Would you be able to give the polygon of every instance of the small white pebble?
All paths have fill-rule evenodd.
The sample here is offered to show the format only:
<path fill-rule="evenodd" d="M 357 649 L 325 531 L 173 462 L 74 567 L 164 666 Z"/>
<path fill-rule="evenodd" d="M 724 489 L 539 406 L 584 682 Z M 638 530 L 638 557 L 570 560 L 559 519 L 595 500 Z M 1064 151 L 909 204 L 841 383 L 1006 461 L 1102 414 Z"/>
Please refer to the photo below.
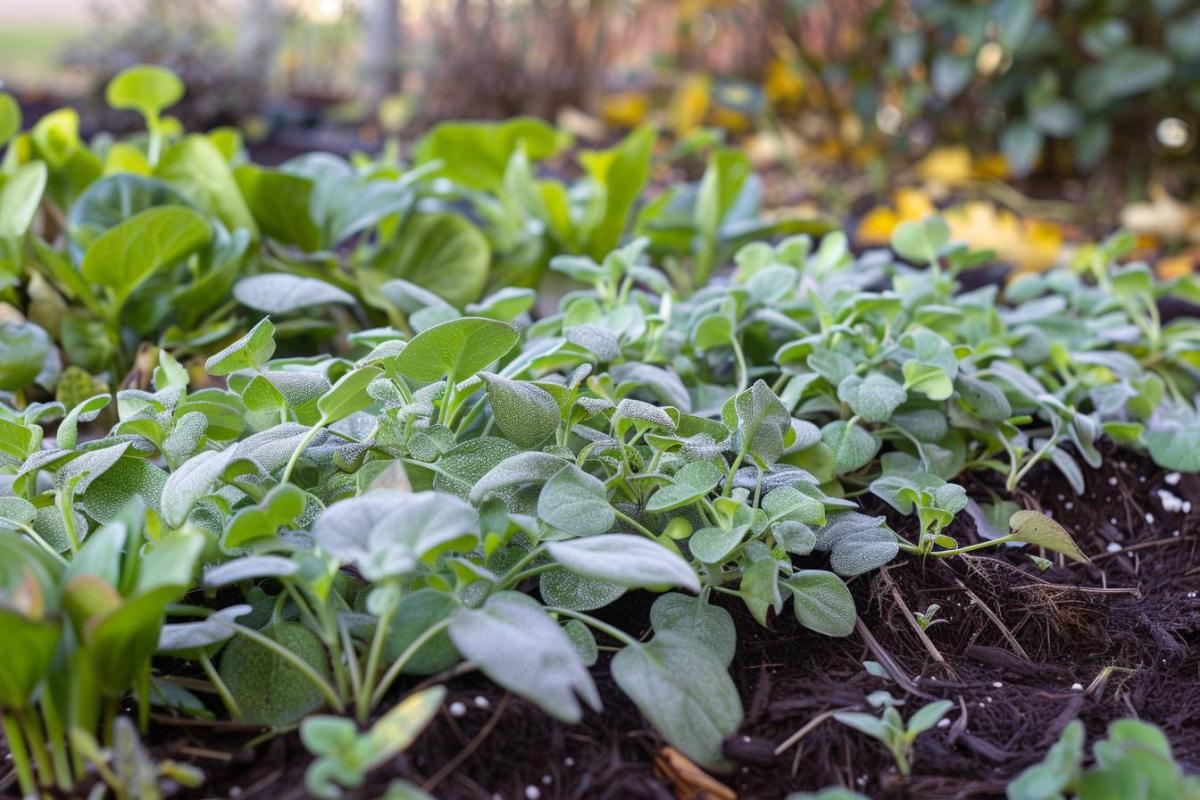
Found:
<path fill-rule="evenodd" d="M 574 766 L 575 762 L 574 757 L 567 756 L 569 757 L 564 758 L 564 762 L 563 762 L 565 766 L 570 767 Z"/>
<path fill-rule="evenodd" d="M 996 681 L 991 685 L 995 688 L 1002 688 L 1004 684 L 1000 681 Z"/>
<path fill-rule="evenodd" d="M 985 700 L 988 704 L 993 702 L 993 698 L 991 696 L 987 696 L 986 695 Z"/>
<path fill-rule="evenodd" d="M 1116 486 L 1118 483 L 1118 479 L 1115 477 L 1110 477 L 1108 480 L 1109 485 L 1112 486 Z"/>
<path fill-rule="evenodd" d="M 1113 517 L 1111 517 L 1109 521 L 1114 526 L 1118 524 L 1118 522 L 1117 518 Z"/>
<path fill-rule="evenodd" d="M 856 783 L 860 786 L 864 786 L 867 784 L 868 778 L 866 775 L 862 775 L 856 778 Z"/>
<path fill-rule="evenodd" d="M 750 736 L 742 736 L 741 739 L 743 743 L 749 743 L 752 741 Z"/>
<path fill-rule="evenodd" d="M 984 703 L 982 702 L 978 702 L 977 705 L 980 708 L 984 708 L 986 707 Z"/>
<path fill-rule="evenodd" d="M 542 778 L 542 783 L 547 786 L 551 785 L 553 781 L 551 775 L 545 774 Z"/>
<path fill-rule="evenodd" d="M 1196 591 L 1192 591 L 1187 594 L 1187 598 L 1191 599 L 1195 599 L 1197 597 L 1197 593 Z"/>
<path fill-rule="evenodd" d="M 1062 502 L 1065 498 L 1064 494 L 1060 493 L 1058 494 L 1057 495 L 1057 500 Z"/>
<path fill-rule="evenodd" d="M 1177 486 L 1181 479 L 1181 473 L 1177 472 L 1172 472 L 1164 476 L 1164 482 L 1170 486 Z"/>
<path fill-rule="evenodd" d="M 949 727 L 951 723 L 948 718 L 942 718 L 937 724 L 937 728 L 945 728 Z"/>
<path fill-rule="evenodd" d="M 524 794 L 527 800 L 538 800 L 541 796 L 541 790 L 536 786 L 530 785 L 525 788 Z"/>
<path fill-rule="evenodd" d="M 455 701 L 449 705 L 449 713 L 454 717 L 463 717 L 467 712 L 467 706 L 462 701 Z"/>
<path fill-rule="evenodd" d="M 229 794 L 230 798 L 237 798 L 242 797 L 243 791 L 240 787 L 234 786 L 229 789 Z"/>
<path fill-rule="evenodd" d="M 1072 684 L 1071 689 L 1073 691 L 1082 691 L 1083 687 L 1081 683 L 1076 682 Z"/>
<path fill-rule="evenodd" d="M 1071 511 L 1074 507 L 1074 503 L 1072 502 L 1066 502 L 1064 506 L 1065 510 Z"/>
<path fill-rule="evenodd" d="M 482 709 L 486 709 L 490 707 L 490 704 L 486 697 L 480 696 L 476 696 L 473 701 L 475 706 Z"/>
<path fill-rule="evenodd" d="M 1181 530 L 1177 529 L 1173 531 L 1172 531 L 1171 537 L 1176 537 L 1180 536 L 1180 531 Z"/>
<path fill-rule="evenodd" d="M 1192 505 L 1191 501 L 1184 501 L 1182 508 L 1182 512 L 1185 514 L 1189 514 L 1192 509 Z"/>
<path fill-rule="evenodd" d="M 1146 478 L 1145 476 L 1139 476 L 1139 482 L 1141 483 L 1145 483 L 1147 479 Z"/>
<path fill-rule="evenodd" d="M 1148 524 L 1153 524 L 1155 520 L 1154 515 L 1148 512 L 1145 515 L 1145 519 Z"/>
<path fill-rule="evenodd" d="M 1110 553 L 1114 553 L 1118 552 L 1122 549 L 1121 545 L 1115 542 L 1111 542 L 1106 546 L 1106 551 Z"/>
<path fill-rule="evenodd" d="M 1185 507 L 1190 505 L 1168 490 L 1161 489 L 1157 491 L 1163 510 L 1169 513 L 1174 513 L 1182 511 L 1185 513 L 1190 509 Z"/>

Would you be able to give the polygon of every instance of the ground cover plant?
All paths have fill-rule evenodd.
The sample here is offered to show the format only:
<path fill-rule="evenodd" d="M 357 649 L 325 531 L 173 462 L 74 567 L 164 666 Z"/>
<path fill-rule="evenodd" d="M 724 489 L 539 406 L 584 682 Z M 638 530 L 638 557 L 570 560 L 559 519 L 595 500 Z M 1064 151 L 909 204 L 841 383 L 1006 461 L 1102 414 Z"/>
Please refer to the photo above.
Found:
<path fill-rule="evenodd" d="M 1112 266 L 1128 242 L 1118 237 L 1083 253 L 1073 269 L 957 294 L 954 276 L 980 259 L 950 242 L 943 222 L 932 217 L 897 229 L 893 249 L 853 256 L 840 233 L 749 244 L 736 252 L 734 272 L 686 294 L 645 257 L 651 242 L 638 238 L 603 258 L 559 255 L 549 265 L 585 287 L 563 296 L 557 312 L 531 321 L 527 294 L 500 292 L 491 318 L 464 313 L 432 292 L 398 278 L 380 289 L 408 300 L 405 327 L 355 331 L 347 356 L 275 357 L 277 328 L 265 318 L 204 363 L 208 375 L 225 383 L 200 387 L 167 349 L 159 349 L 149 389 L 117 392 L 115 425 L 93 439 L 78 433 L 113 401 L 102 393 L 74 405 L 14 403 L 3 411 L 5 617 L 29 646 L 4 667 L 6 735 L 24 794 L 52 784 L 69 791 L 113 736 L 121 709 L 132 709 L 144 731 L 153 708 L 299 730 L 315 757 L 306 783 L 317 796 L 337 796 L 410 745 L 441 703 L 434 688 L 412 689 L 393 707 L 396 690 L 464 662 L 561 721 L 575 722 L 604 702 L 588 670 L 605 652 L 613 680 L 664 738 L 690 760 L 718 773 L 731 767 L 722 745 L 743 723 L 744 706 L 728 671 L 738 644 L 726 597 L 764 625 L 788 606 L 800 625 L 829 637 L 853 633 L 857 608 L 845 580 L 883 567 L 903 552 L 926 561 L 1024 541 L 1036 566 L 1085 557 L 1061 525 L 998 494 L 975 511 L 985 538 L 961 543 L 946 530 L 969 502 L 961 480 L 972 473 L 994 474 L 1007 495 L 1042 461 L 1082 492 L 1083 467 L 1101 464 L 1100 439 L 1147 453 L 1166 469 L 1195 471 L 1194 322 L 1160 323 L 1155 298 L 1194 291 L 1189 280 L 1161 284 L 1142 265 Z M 891 706 L 880 723 L 849 715 L 843 720 L 887 741 L 903 773 L 914 738 L 947 709 L 936 704 L 904 724 Z M 596 614 L 635 589 L 654 592 L 648 642 Z M 215 708 L 171 677 L 191 672 L 216 695 Z M 903 524 L 862 512 L 869 497 L 894 510 Z M 116 794 L 133 791 L 114 767 L 101 774 Z"/>
<path fill-rule="evenodd" d="M 744 761 L 730 743 L 761 711 L 746 703 L 733 665 L 786 620 L 828 652 L 853 634 L 872 642 L 852 585 L 889 580 L 897 558 L 938 576 L 982 550 L 1009 556 L 1030 576 L 1092 566 L 1085 551 L 1030 485 L 1055 479 L 1083 503 L 1090 476 L 1130 458 L 1176 473 L 1200 472 L 1196 319 L 1163 320 L 1160 301 L 1198 299 L 1195 279 L 1158 280 L 1147 264 L 1126 261 L 1132 237 L 1120 235 L 1083 249 L 1062 269 L 967 291 L 959 279 L 991 258 L 955 243 L 936 215 L 898 225 L 889 248 L 855 254 L 842 233 L 793 234 L 810 221 L 760 218 L 756 183 L 740 156 L 715 150 L 700 180 L 639 201 L 654 140 L 649 129 L 583 161 L 588 177 L 576 183 L 536 175 L 531 164 L 562 147 L 553 128 L 531 121 L 439 127 L 418 148 L 413 169 L 311 155 L 276 170 L 242 162 L 231 133 L 182 135 L 163 114 L 180 92 L 169 72 L 137 67 L 113 80 L 109 102 L 144 116 L 145 137 L 85 146 L 63 114 L 14 138 L 6 153 L 0 204 L 11 297 L 37 319 L 54 305 L 61 323 L 5 322 L 0 429 L 0 619 L 16 646 L 0 666 L 0 715 L 19 793 L 157 797 L 203 779 L 194 766 L 148 751 L 160 719 L 254 730 L 269 739 L 294 733 L 307 753 L 303 781 L 313 796 L 428 796 L 408 775 L 376 783 L 436 722 L 454 685 L 475 672 L 553 720 L 581 724 L 613 705 L 630 704 L 687 768 L 734 776 Z M 1080 729 L 1063 725 L 1065 740 L 1009 787 L 1013 797 L 1193 791 L 1154 728 L 1118 723 L 1085 766 Z M 905 679 L 906 701 L 883 689 L 827 717 L 875 739 L 874 748 L 905 778 L 926 759 L 921 745 L 961 710 Z M 941 607 L 927 603 L 909 615 L 933 653 Z M 573 287 L 535 312 L 537 276 L 545 270 Z M 113 383 L 132 365 L 130 385 L 111 393 L 95 376 Z M 79 372 L 53 376 L 60 349 Z M 10 112 L 0 134 L 20 128 Z M 102 348 L 93 363 L 78 346 Z M 874 664 L 899 683 L 901 670 Z"/>

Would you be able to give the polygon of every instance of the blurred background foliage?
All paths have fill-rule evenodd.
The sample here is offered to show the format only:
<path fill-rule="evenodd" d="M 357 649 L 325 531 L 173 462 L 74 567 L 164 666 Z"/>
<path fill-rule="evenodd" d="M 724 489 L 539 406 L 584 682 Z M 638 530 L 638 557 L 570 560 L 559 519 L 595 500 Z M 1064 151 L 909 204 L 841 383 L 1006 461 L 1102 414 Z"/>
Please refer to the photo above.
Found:
<path fill-rule="evenodd" d="M 29 120 L 65 101 L 80 107 L 86 130 L 120 130 L 137 124 L 132 115 L 105 110 L 102 88 L 118 70 L 140 61 L 164 64 L 183 76 L 189 91 L 177 114 L 189 128 L 240 125 L 261 160 L 278 161 L 306 150 L 377 150 L 387 138 L 407 142 L 440 120 L 538 115 L 569 129 L 579 142 L 605 144 L 644 123 L 654 124 L 684 150 L 722 141 L 740 145 L 766 179 L 766 197 L 773 207 L 813 207 L 851 217 L 863 246 L 886 241 L 895 225 L 941 207 L 960 237 L 1032 269 L 1057 259 L 1064 244 L 1122 223 L 1140 233 L 1142 246 L 1166 256 L 1164 270 L 1191 270 L 1200 251 L 1200 157 L 1200 0 L 337 0 L 46 0 L 0 5 L 0 80 L 23 99 Z"/>

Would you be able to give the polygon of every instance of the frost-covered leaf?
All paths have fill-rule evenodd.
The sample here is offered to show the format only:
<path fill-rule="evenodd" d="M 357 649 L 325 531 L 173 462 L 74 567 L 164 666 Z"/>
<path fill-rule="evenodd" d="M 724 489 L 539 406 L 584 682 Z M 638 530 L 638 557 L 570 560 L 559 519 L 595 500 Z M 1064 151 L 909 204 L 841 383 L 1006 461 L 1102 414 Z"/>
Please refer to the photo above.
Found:
<path fill-rule="evenodd" d="M 832 569 L 840 575 L 851 577 L 879 567 L 891 561 L 900 552 L 896 535 L 885 526 L 885 517 L 871 517 L 855 512 L 848 512 L 829 517 L 829 521 L 818 533 L 816 549 L 830 552 Z"/>
<path fill-rule="evenodd" d="M 544 483 L 561 470 L 567 463 L 563 458 L 549 453 L 530 451 L 516 454 L 507 458 L 490 470 L 470 489 L 469 501 L 476 505 L 480 504 L 489 494 L 515 486 L 536 483 Z"/>
<path fill-rule="evenodd" d="M 187 460 L 168 477 L 163 489 L 162 515 L 169 526 L 178 527 L 183 524 L 192 508 L 204 495 L 209 493 L 230 462 L 234 450 L 224 451 L 205 451 Z"/>
<path fill-rule="evenodd" d="M 611 529 L 615 520 L 615 511 L 609 503 L 604 483 L 573 464 L 567 464 L 553 474 L 542 489 L 538 501 L 538 517 L 549 525 L 576 536 L 591 536 L 602 534 Z"/>
<path fill-rule="evenodd" d="M 613 678 L 660 734 L 689 758 L 710 769 L 722 767 L 724 763 L 721 747 L 724 740 L 736 732 L 741 723 L 743 711 L 740 698 L 723 662 L 696 638 L 672 631 L 657 633 L 651 643 L 626 645 L 613 659 L 611 665 Z"/>
<path fill-rule="evenodd" d="M 849 405 L 855 414 L 869 421 L 878 423 L 887 421 L 895 410 L 905 401 L 907 395 L 903 387 L 887 376 L 873 372 L 865 377 L 854 375 L 849 376 L 838 385 L 838 398 Z"/>
<path fill-rule="evenodd" d="M 551 557 L 567 568 L 583 576 L 632 588 L 674 585 L 696 592 L 700 590 L 699 579 L 687 562 L 661 545 L 642 536 L 626 534 L 605 534 L 586 538 L 547 543 L 546 547 Z"/>
<path fill-rule="evenodd" d="M 564 567 L 554 567 L 541 573 L 539 580 L 539 591 L 544 602 L 548 605 L 580 611 L 588 611 L 605 607 L 620 598 L 627 591 L 624 585 L 587 577 Z"/>
<path fill-rule="evenodd" d="M 853 472 L 869 464 L 879 450 L 881 444 L 879 440 L 863 427 L 844 420 L 836 420 L 824 426 L 821 430 L 822 441 L 833 452 L 835 459 L 835 467 L 837 474 L 842 475 Z"/>
<path fill-rule="evenodd" d="M 267 577 L 285 577 L 295 574 L 299 569 L 298 563 L 288 558 L 272 555 L 257 555 L 237 558 L 207 569 L 204 574 L 204 585 L 209 588 L 216 588 L 241 581 Z"/>
<path fill-rule="evenodd" d="M 473 508 L 454 495 L 429 491 L 412 494 L 389 490 L 376 490 L 361 496 L 335 503 L 325 510 L 312 526 L 313 538 L 323 550 L 345 563 L 354 564 L 368 581 L 410 574 L 421 561 L 430 559 L 447 550 L 471 550 L 478 541 L 478 520 Z"/>
<path fill-rule="evenodd" d="M 344 290 L 324 281 L 283 273 L 270 273 L 257 275 L 241 279 L 233 286 L 233 296 L 242 304 L 266 314 L 281 315 L 302 309 L 333 304 L 353 305 L 356 301 L 354 297 Z"/>
<path fill-rule="evenodd" d="M 530 382 L 510 380 L 501 376 L 486 372 L 481 373 L 492 409 L 496 425 L 509 440 L 524 448 L 535 447 L 554 435 L 560 423 L 559 407 L 552 395 L 544 389 Z"/>
<path fill-rule="evenodd" d="M 845 637 L 853 632 L 856 616 L 853 597 L 843 581 L 835 574 L 821 570 L 799 570 L 781 581 L 790 591 L 797 620 L 807 628 L 829 636 Z"/>
<path fill-rule="evenodd" d="M 275 329 L 269 319 L 264 318 L 242 337 L 207 360 L 204 368 L 209 374 L 217 376 L 227 375 L 242 369 L 258 369 L 270 359 L 275 349 L 274 335 Z"/>
<path fill-rule="evenodd" d="M 480 317 L 464 317 L 439 324 L 425 330 L 413 338 L 396 358 L 396 369 L 406 376 L 420 381 L 435 381 L 444 377 L 452 385 L 477 373 L 509 352 L 520 338 L 514 326 L 499 321 Z"/>
<path fill-rule="evenodd" d="M 655 632 L 660 634 L 670 632 L 690 636 L 700 641 L 726 666 L 732 663 L 736 649 L 736 627 L 732 617 L 726 609 L 712 604 L 700 598 L 672 592 L 660 596 L 651 607 L 650 618 Z"/>
<path fill-rule="evenodd" d="M 558 719 L 572 724 L 583 716 L 579 698 L 596 711 L 601 707 L 600 697 L 590 676 L 571 640 L 536 601 L 524 594 L 505 591 L 491 595 L 480 609 L 461 609 L 452 618 L 449 629 L 450 637 L 464 658 L 478 665 L 481 671 L 501 686 L 530 701 Z"/>

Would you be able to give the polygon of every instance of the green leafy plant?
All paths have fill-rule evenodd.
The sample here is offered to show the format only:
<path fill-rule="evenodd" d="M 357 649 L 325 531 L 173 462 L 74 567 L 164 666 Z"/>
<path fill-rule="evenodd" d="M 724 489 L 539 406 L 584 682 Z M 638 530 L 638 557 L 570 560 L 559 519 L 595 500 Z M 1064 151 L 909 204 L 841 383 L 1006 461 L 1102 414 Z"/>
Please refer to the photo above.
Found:
<path fill-rule="evenodd" d="M 890 750 L 900 774 L 906 776 L 910 774 L 913 754 L 913 743 L 920 734 L 934 727 L 953 707 L 953 701 L 942 700 L 930 703 L 915 711 L 905 723 L 894 704 L 886 704 L 881 716 L 860 712 L 841 712 L 834 714 L 834 719 L 880 741 Z"/>
<path fill-rule="evenodd" d="M 1085 729 L 1078 719 L 1067 725 L 1057 743 L 1050 748 L 1042 762 L 1028 768 L 1009 783 L 1007 793 L 1008 800 L 1044 800 L 1067 797 L 1083 800 L 1100 800 L 1108 798 L 1200 798 L 1200 781 L 1186 774 L 1173 758 L 1170 745 L 1161 731 L 1154 725 L 1133 719 L 1123 719 L 1110 723 L 1105 738 L 1097 740 L 1093 746 L 1093 764 L 1084 766 Z"/>

